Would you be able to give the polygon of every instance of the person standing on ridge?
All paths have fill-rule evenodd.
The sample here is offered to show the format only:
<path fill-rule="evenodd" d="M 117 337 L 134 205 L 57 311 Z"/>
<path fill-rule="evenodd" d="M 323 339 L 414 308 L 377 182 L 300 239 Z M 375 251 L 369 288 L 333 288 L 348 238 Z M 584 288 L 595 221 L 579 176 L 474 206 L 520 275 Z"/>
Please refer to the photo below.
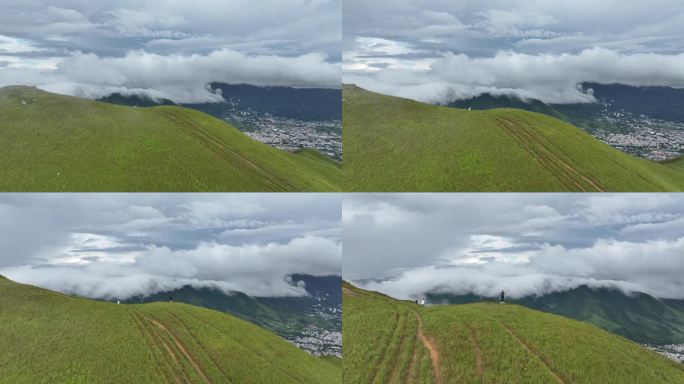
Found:
<path fill-rule="evenodd" d="M 500 294 L 500 303 L 504 303 L 505 301 L 505 293 L 503 289 Z"/>

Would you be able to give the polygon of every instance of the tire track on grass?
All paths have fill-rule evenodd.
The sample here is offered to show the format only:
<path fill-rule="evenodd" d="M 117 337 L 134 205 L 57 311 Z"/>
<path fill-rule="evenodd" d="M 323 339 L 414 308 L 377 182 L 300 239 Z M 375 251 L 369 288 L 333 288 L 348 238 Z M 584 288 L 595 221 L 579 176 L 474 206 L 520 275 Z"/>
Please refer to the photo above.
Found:
<path fill-rule="evenodd" d="M 477 337 L 474 329 L 470 327 L 470 333 L 473 349 L 475 351 L 476 357 L 476 369 L 479 376 L 482 377 L 483 373 L 482 362 L 482 358 L 480 349 Z"/>
<path fill-rule="evenodd" d="M 389 340 L 382 345 L 386 346 L 390 345 L 389 341 L 391 341 L 393 337 L 397 332 L 399 327 L 400 319 L 400 313 L 396 313 L 394 319 L 394 328 L 391 334 L 389 334 Z M 374 366 L 371 383 L 375 383 L 380 371 L 380 367 L 384 364 L 385 359 L 381 359 L 380 363 Z M 381 352 L 386 355 L 385 352 L 388 348 L 383 348 Z"/>
<path fill-rule="evenodd" d="M 205 373 L 199 365 L 188 352 L 185 347 L 166 326 L 159 321 L 155 319 L 148 318 L 143 316 L 146 320 L 150 322 L 166 333 L 173 340 L 177 347 L 190 364 L 191 364 L 197 373 L 203 380 L 206 384 L 213 384 L 208 378 Z"/>
<path fill-rule="evenodd" d="M 184 322 L 173 313 L 169 312 L 168 314 L 173 317 L 176 321 L 188 334 L 194 342 L 196 342 L 200 350 L 204 353 L 214 366 L 217 370 L 225 379 L 228 384 L 232 383 L 231 381 L 216 362 L 206 350 L 202 346 L 200 342 L 194 334 L 189 330 Z"/>
<path fill-rule="evenodd" d="M 509 132 L 512 136 L 517 136 L 522 143 L 521 144 L 529 147 L 530 151 L 535 153 L 531 154 L 543 163 L 551 162 L 547 165 L 554 167 L 558 171 L 562 173 L 574 184 L 584 192 L 587 190 L 577 182 L 574 177 L 578 177 L 596 191 L 601 192 L 606 192 L 596 182 L 580 172 L 557 155 L 544 143 L 540 139 L 536 138 L 522 126 L 517 125 L 508 119 L 500 117 L 497 117 L 498 121 L 503 121 L 505 130 Z"/>
<path fill-rule="evenodd" d="M 154 361 L 156 370 L 163 379 L 166 384 L 169 384 L 168 372 L 162 370 L 161 365 L 168 367 L 172 378 L 177 384 L 181 383 L 178 377 L 177 377 L 168 363 L 163 357 L 158 357 L 158 355 L 155 351 L 161 352 L 155 343 L 152 336 L 146 332 L 145 333 L 144 327 L 139 318 L 127 308 L 123 308 L 129 315 L 135 324 L 135 326 L 152 356 L 152 360 Z"/>
<path fill-rule="evenodd" d="M 278 370 L 295 381 L 302 383 L 303 381 L 289 372 L 283 369 L 279 365 L 272 364 L 271 360 L 263 356 L 257 352 L 244 345 L 239 343 L 237 341 L 235 342 L 261 360 L 267 365 L 272 367 Z M 232 338 L 231 334 L 220 329 L 210 322 L 196 315 L 189 312 L 183 310 L 183 312 L 201 322 L 205 324 L 219 334 L 228 337 Z"/>
<path fill-rule="evenodd" d="M 534 350 L 527 342 L 527 341 L 520 337 L 507 325 L 499 320 L 492 319 L 498 323 L 516 340 L 531 354 L 539 359 L 539 360 L 548 371 L 554 378 L 558 384 L 565 384 L 565 382 L 560 375 L 551 368 L 548 360 L 542 355 Z"/>
<path fill-rule="evenodd" d="M 235 151 L 228 149 L 224 143 L 198 128 L 183 117 L 171 112 L 164 111 L 160 113 L 169 120 L 177 125 L 189 135 L 197 140 L 218 156 L 229 163 L 247 172 L 263 178 L 263 179 L 269 183 L 273 191 L 287 191 L 298 190 L 286 180 L 264 169 L 242 155 Z"/>
<path fill-rule="evenodd" d="M 406 383 L 412 383 L 415 381 L 415 377 L 418 370 L 417 366 L 418 356 L 418 344 L 419 340 L 416 333 L 413 338 L 412 356 L 409 365 L 408 370 L 408 374 L 407 378 Z M 414 367 L 417 370 L 414 373 Z"/>

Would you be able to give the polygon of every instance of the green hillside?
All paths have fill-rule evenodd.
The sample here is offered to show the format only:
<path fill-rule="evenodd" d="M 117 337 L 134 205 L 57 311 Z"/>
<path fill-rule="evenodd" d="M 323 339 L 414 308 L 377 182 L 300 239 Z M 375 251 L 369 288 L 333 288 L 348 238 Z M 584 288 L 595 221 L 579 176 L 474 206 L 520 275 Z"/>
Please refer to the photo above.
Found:
<path fill-rule="evenodd" d="M 510 304 L 502 305 L 491 303 L 433 306 L 419 306 L 407 301 L 399 301 L 377 293 L 365 291 L 345 283 L 343 287 L 343 327 L 345 355 L 343 375 L 345 383 L 609 383 L 684 383 L 684 367 L 632 342 L 588 324 Z"/>
<path fill-rule="evenodd" d="M 431 105 L 369 92 L 354 86 L 345 86 L 343 91 L 344 157 L 344 189 L 351 191 L 684 191 L 684 159 L 662 164 L 631 156 L 606 145 L 580 129 L 546 115 L 514 109 L 499 109 L 483 111 L 471 111 Z"/>
<path fill-rule="evenodd" d="M 148 108 L 134 108 L 48 93 L 29 87 L 0 87 L 0 142 L 4 143 L 0 156 L 0 191 L 309 191 L 340 191 L 342 174 L 339 164 L 309 150 L 289 153 L 255 141 L 223 121 L 197 111 L 171 106 Z"/>
<path fill-rule="evenodd" d="M 341 373 L 337 361 L 315 358 L 267 331 L 252 324 L 223 313 L 179 303 L 160 303 L 133 305 L 121 305 L 71 297 L 50 291 L 15 283 L 0 277 L 0 359 L 0 383 L 266 383 L 341 383 Z"/>
<path fill-rule="evenodd" d="M 616 289 L 604 288 L 590 288 L 585 285 L 570 290 L 530 296 L 517 299 L 508 299 L 506 301 L 541 311 L 560 315 L 589 323 L 639 343 L 658 344 L 684 344 L 684 301 L 676 300 L 659 299 L 643 293 L 626 294 Z M 499 300 L 495 297 L 484 297 L 471 294 L 457 295 L 446 293 L 429 293 L 425 295 L 429 302 L 443 304 L 461 304 Z"/>

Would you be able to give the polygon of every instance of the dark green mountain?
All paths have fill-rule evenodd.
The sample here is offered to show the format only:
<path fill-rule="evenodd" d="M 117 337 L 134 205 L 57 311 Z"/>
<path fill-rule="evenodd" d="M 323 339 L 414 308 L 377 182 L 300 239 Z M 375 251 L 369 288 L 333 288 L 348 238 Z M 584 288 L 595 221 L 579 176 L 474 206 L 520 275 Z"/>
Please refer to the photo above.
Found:
<path fill-rule="evenodd" d="M 595 98 L 602 104 L 608 106 L 614 110 L 625 110 L 640 115 L 645 115 L 653 118 L 672 121 L 684 122 L 684 89 L 659 86 L 636 87 L 622 84 L 610 84 L 582 83 L 583 89 L 592 89 Z"/>
<path fill-rule="evenodd" d="M 660 344 L 684 343 L 684 300 L 662 300 L 643 293 L 636 293 L 629 295 L 617 290 L 605 288 L 594 289 L 584 286 L 567 291 L 550 293 L 540 296 L 531 296 L 516 300 L 507 300 L 527 307 L 572 318 L 590 323 L 639 343 Z M 486 298 L 474 295 L 427 294 L 428 301 L 438 303 L 461 304 L 497 300 L 497 298 Z"/>
<path fill-rule="evenodd" d="M 467 109 L 470 108 L 477 110 L 485 110 L 501 108 L 511 108 L 520 109 L 543 114 L 553 117 L 584 129 L 590 132 L 599 129 L 604 129 L 610 131 L 616 131 L 620 128 L 611 123 L 597 119 L 604 106 L 598 103 L 574 104 L 548 104 L 536 99 L 523 100 L 513 96 L 496 96 L 489 94 L 483 94 L 476 97 L 464 100 L 458 100 L 448 104 L 451 107 Z"/>
<path fill-rule="evenodd" d="M 297 88 L 281 86 L 257 86 L 245 84 L 235 84 L 213 83 L 209 85 L 213 92 L 219 91 L 226 101 L 219 103 L 201 103 L 183 104 L 184 107 L 198 110 L 218 118 L 223 119 L 237 111 L 248 111 L 292 119 L 308 121 L 326 121 L 342 119 L 341 98 L 341 89 L 309 88 Z M 155 100 L 138 96 L 124 96 L 120 94 L 114 94 L 99 100 L 105 102 L 123 105 L 145 107 L 160 105 L 177 105 L 169 100 Z"/>
<path fill-rule="evenodd" d="M 618 84 L 602 84 L 587 82 L 579 85 L 585 90 L 590 90 L 597 102 L 593 103 L 550 104 L 534 99 L 524 100 L 511 96 L 496 96 L 489 94 L 483 94 L 473 98 L 454 101 L 449 106 L 460 108 L 469 108 L 481 110 L 500 108 L 516 108 L 544 114 L 563 120 L 577 126 L 590 130 L 599 128 L 618 131 L 620 127 L 604 121 L 597 120 L 602 111 L 605 113 L 628 112 L 638 116 L 643 115 L 651 118 L 677 122 L 684 122 L 684 89 L 658 86 L 640 87 Z"/>

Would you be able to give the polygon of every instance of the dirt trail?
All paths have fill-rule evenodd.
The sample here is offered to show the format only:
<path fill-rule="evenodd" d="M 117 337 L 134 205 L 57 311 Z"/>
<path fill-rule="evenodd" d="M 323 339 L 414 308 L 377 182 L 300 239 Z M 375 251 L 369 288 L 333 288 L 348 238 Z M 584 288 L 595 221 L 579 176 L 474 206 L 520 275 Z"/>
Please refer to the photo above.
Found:
<path fill-rule="evenodd" d="M 564 380 L 556 372 L 552 370 L 547 361 L 544 357 L 533 350 L 525 340 L 521 338 L 509 327 L 505 324 L 499 321 L 499 324 L 515 339 L 530 353 L 538 358 L 547 369 L 551 375 L 555 378 L 556 382 L 560 384 L 565 384 Z"/>
<path fill-rule="evenodd" d="M 438 349 L 430 339 L 426 337 L 423 331 L 423 323 L 422 319 L 416 311 L 416 315 L 418 322 L 418 337 L 422 342 L 426 349 L 428 350 L 432 365 L 434 377 L 437 384 L 441 384 L 442 382 L 440 366 L 440 357 Z"/>
<path fill-rule="evenodd" d="M 473 350 L 475 351 L 476 355 L 476 367 L 478 375 L 481 376 L 483 375 L 482 360 L 482 358 L 477 337 L 473 328 L 470 328 L 470 333 L 473 346 Z"/>
<path fill-rule="evenodd" d="M 185 357 L 191 364 L 194 368 L 198 374 L 207 384 L 211 384 L 211 381 L 207 377 L 205 373 L 197 363 L 187 351 L 183 344 L 160 322 L 156 320 L 145 317 L 145 319 L 149 321 L 167 333 L 171 337 L 178 348 Z"/>

